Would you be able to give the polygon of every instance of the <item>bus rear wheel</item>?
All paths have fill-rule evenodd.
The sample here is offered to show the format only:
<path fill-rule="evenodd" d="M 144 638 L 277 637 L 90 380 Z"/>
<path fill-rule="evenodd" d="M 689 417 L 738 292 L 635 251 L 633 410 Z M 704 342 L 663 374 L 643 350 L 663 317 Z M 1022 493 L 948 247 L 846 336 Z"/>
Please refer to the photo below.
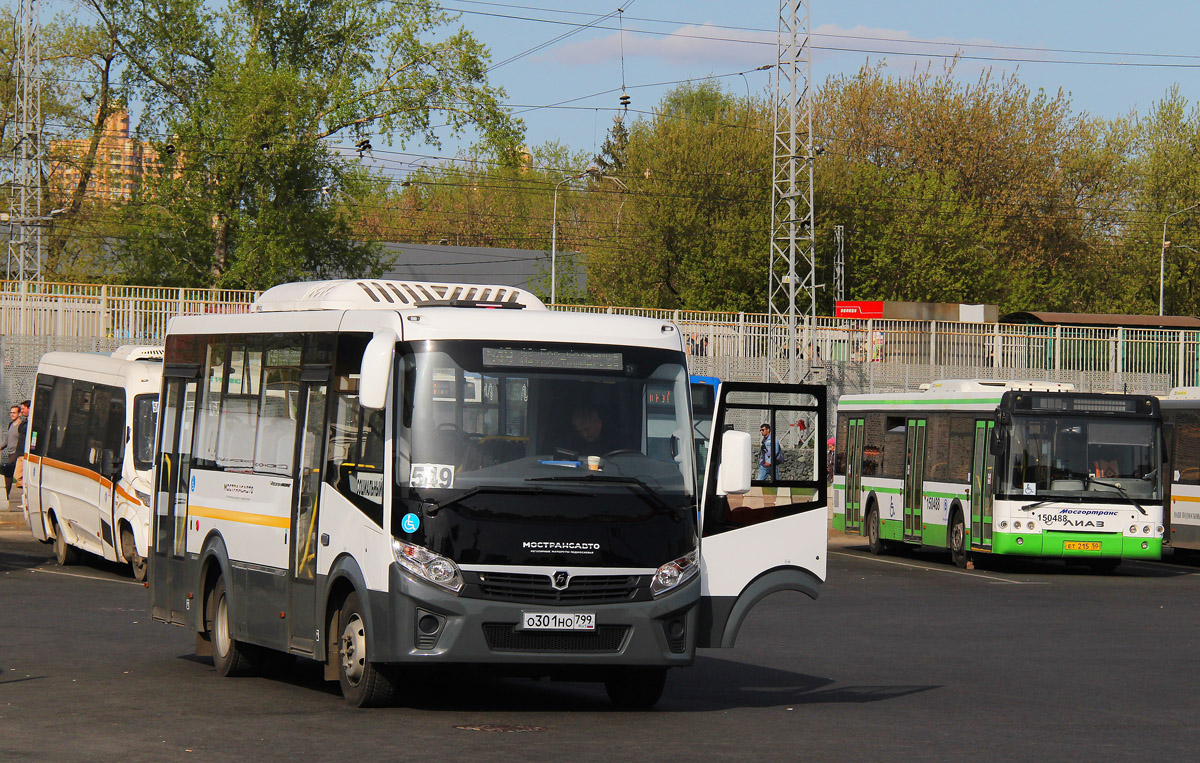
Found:
<path fill-rule="evenodd" d="M 652 708 L 660 699 L 664 691 L 667 672 L 667 667 L 626 667 L 613 669 L 605 678 L 605 688 L 611 702 L 618 708 L 633 710 L 646 710 Z"/>
<path fill-rule="evenodd" d="M 245 646 L 233 639 L 230 610 L 223 576 L 218 578 L 211 592 L 206 613 L 208 635 L 212 648 L 214 665 L 219 675 L 223 677 L 242 675 L 250 672 L 253 666 Z"/>
<path fill-rule="evenodd" d="M 52 518 L 51 523 L 54 536 L 53 541 L 56 560 L 60 566 L 66 566 L 78 563 L 79 555 L 77 549 L 66 542 L 65 535 L 56 518 Z"/>
<path fill-rule="evenodd" d="M 867 527 L 867 534 L 870 553 L 877 556 L 884 554 L 887 549 L 886 544 L 881 538 L 879 514 L 877 508 L 873 507 L 869 509 L 866 521 Z"/>
<path fill-rule="evenodd" d="M 357 593 L 351 592 L 341 608 L 340 616 L 341 632 L 338 644 L 338 667 L 339 681 L 343 695 L 349 704 L 355 707 L 371 707 L 386 704 L 393 695 L 394 683 L 384 669 L 368 660 L 368 635 L 362 608 Z"/>
<path fill-rule="evenodd" d="M 961 510 L 956 509 L 951 520 L 948 543 L 953 562 L 959 568 L 967 568 L 968 556 L 966 546 L 966 537 L 964 516 Z"/>

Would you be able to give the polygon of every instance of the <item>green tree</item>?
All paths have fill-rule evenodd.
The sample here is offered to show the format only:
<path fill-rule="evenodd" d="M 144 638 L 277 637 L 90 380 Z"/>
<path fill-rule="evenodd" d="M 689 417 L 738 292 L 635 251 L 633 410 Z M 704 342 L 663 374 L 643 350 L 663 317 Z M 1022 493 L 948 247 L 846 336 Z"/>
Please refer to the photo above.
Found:
<path fill-rule="evenodd" d="M 88 0 L 108 27 L 127 61 L 122 84 L 145 104 L 138 132 L 153 146 L 162 169 L 146 183 L 123 216 L 125 245 L 119 248 L 123 278 L 139 282 L 260 288 L 285 280 L 336 274 L 378 274 L 384 265 L 378 246 L 354 239 L 349 210 L 376 182 L 331 142 L 346 139 L 367 150 L 374 135 L 399 145 L 417 137 L 437 146 L 441 118 L 454 132 L 475 128 L 496 153 L 512 162 L 521 127 L 499 105 L 500 92 L 486 84 L 487 53 L 465 29 L 446 30 L 453 19 L 428 0 L 397 3 L 384 0 L 234 0 L 218 11 L 201 0 Z"/>
<path fill-rule="evenodd" d="M 609 203 L 619 203 L 619 235 L 592 246 L 588 259 L 588 287 L 593 301 L 608 304 L 711 310 L 765 310 L 769 246 L 771 118 L 763 102 L 736 98 L 712 82 L 680 86 L 666 95 L 653 116 L 630 124 L 624 171 L 616 176 L 629 191 L 620 198 L 608 191 Z"/>

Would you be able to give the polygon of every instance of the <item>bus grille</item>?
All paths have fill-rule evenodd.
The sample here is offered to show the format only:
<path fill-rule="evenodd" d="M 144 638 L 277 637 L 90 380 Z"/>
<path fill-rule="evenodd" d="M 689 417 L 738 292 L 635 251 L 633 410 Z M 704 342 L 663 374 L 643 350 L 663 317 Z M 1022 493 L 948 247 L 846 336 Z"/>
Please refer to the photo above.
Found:
<path fill-rule="evenodd" d="M 590 632 L 540 631 L 521 631 L 511 624 L 485 623 L 483 627 L 489 649 L 495 651 L 581 653 L 614 653 L 620 651 L 630 630 L 629 626 L 611 625 L 600 625 Z"/>
<path fill-rule="evenodd" d="M 486 572 L 479 573 L 475 587 L 478 597 L 494 600 L 519 602 L 583 604 L 627 601 L 635 599 L 640 588 L 644 588 L 643 576 L 633 575 L 581 575 L 571 578 L 566 589 L 557 590 L 553 587 L 549 576 L 541 574 Z M 470 596 L 472 592 L 463 592 Z"/>

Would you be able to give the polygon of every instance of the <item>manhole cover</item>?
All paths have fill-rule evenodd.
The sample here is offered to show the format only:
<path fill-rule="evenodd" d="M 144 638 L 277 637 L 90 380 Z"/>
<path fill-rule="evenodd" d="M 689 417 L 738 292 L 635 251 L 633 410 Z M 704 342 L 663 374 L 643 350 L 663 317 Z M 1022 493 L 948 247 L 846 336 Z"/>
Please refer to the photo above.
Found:
<path fill-rule="evenodd" d="M 460 730 L 465 730 L 489 732 L 505 732 L 509 733 L 524 732 L 541 732 L 546 730 L 545 727 L 529 725 L 477 724 L 479 725 L 461 725 L 453 727 Z"/>

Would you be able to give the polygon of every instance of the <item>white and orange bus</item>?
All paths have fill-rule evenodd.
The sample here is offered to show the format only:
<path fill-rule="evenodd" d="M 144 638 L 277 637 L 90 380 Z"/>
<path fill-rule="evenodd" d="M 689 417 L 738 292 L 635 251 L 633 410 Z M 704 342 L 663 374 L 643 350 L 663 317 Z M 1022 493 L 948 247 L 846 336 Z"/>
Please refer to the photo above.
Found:
<path fill-rule="evenodd" d="M 110 356 L 91 353 L 55 352 L 46 354 L 39 363 L 26 442 L 27 461 L 24 470 L 24 515 L 35 539 L 54 543 L 57 560 L 63 565 L 76 562 L 81 551 L 112 561 L 130 563 L 135 579 L 144 580 L 146 571 L 158 395 L 162 377 L 162 347 L 122 347 Z"/>

